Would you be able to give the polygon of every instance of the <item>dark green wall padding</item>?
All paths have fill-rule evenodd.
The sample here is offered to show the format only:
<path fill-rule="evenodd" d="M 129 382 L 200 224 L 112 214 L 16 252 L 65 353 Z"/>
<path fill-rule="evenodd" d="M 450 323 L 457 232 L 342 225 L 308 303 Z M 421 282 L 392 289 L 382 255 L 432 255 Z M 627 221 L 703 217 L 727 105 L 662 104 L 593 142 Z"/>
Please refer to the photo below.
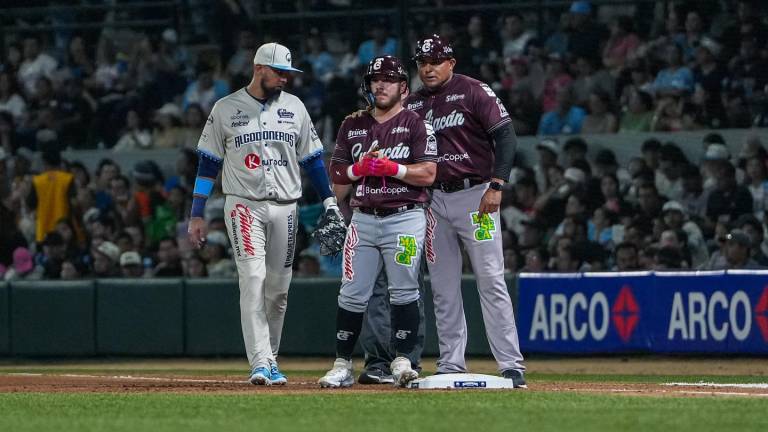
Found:
<path fill-rule="evenodd" d="M 236 280 L 198 279 L 100 279 L 76 281 L 32 281 L 0 283 L 0 356 L 191 356 L 244 356 L 244 347 L 240 328 L 239 291 Z M 281 354 L 333 356 L 337 297 L 340 283 L 338 279 L 319 278 L 315 279 L 293 279 L 291 287 L 281 346 Z M 490 355 L 474 278 L 465 276 L 461 282 L 469 333 L 467 355 Z M 428 278 L 425 286 L 426 340 L 424 355 L 433 356 L 438 355 L 438 348 L 430 287 Z M 511 277 L 506 280 L 514 303 L 517 297 L 515 281 Z"/>

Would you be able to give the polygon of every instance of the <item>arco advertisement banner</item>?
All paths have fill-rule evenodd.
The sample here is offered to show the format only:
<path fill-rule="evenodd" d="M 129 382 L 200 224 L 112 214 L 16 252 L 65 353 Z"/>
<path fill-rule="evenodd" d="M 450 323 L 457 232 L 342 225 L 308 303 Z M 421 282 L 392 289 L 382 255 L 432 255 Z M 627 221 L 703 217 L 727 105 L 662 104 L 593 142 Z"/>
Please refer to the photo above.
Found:
<path fill-rule="evenodd" d="M 543 274 L 522 273 L 519 278 L 518 324 L 521 349 L 528 353 L 564 353 L 583 354 L 641 352 L 664 353 L 709 353 L 768 354 L 768 271 L 719 271 L 715 272 L 659 272 Z"/>

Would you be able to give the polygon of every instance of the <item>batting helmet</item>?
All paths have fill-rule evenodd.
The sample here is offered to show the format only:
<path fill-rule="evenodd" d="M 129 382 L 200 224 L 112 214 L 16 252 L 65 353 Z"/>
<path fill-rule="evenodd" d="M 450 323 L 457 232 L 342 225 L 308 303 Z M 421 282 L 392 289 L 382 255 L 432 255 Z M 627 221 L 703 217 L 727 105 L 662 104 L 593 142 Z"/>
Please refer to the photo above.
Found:
<path fill-rule="evenodd" d="M 422 39 L 417 42 L 413 59 L 413 60 L 418 62 L 426 58 L 441 60 L 449 59 L 454 57 L 452 45 L 436 34 L 430 36 Z"/>
<path fill-rule="evenodd" d="M 370 61 L 364 76 L 364 88 L 366 92 L 370 92 L 370 85 L 373 75 L 382 75 L 399 78 L 402 81 L 408 82 L 408 76 L 405 68 L 399 58 L 387 55 L 376 57 Z"/>

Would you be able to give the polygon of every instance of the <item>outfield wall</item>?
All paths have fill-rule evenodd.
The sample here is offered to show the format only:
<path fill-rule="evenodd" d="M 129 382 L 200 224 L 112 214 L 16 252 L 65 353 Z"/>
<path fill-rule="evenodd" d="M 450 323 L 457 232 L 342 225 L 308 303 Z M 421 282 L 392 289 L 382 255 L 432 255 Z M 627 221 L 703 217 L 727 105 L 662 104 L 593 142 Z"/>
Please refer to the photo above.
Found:
<path fill-rule="evenodd" d="M 29 281 L 0 284 L 0 356 L 15 357 L 67 356 L 245 356 L 240 328 L 238 287 L 236 280 L 196 279 L 99 279 L 75 281 Z M 291 286 L 281 348 L 281 354 L 334 356 L 336 302 L 339 286 L 338 279 L 294 279 Z M 474 277 L 463 277 L 462 286 L 469 331 L 468 354 L 473 355 L 490 355 L 490 350 L 486 339 Z M 429 281 L 425 288 L 426 338 L 425 355 L 436 356 L 438 349 Z M 511 296 L 516 299 L 515 281 L 511 276 L 507 281 Z"/>
<path fill-rule="evenodd" d="M 520 274 L 519 279 L 519 308 L 518 323 L 522 348 L 525 352 L 572 354 L 638 352 L 665 353 L 702 353 L 768 355 L 768 271 L 734 271 L 554 274 Z"/>

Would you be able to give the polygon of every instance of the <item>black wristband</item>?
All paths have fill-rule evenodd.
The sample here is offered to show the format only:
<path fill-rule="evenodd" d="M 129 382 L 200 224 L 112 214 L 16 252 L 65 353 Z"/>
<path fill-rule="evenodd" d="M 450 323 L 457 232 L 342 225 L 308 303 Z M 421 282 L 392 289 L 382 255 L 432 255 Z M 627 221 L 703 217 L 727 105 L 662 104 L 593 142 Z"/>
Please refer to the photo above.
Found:
<path fill-rule="evenodd" d="M 501 191 L 503 186 L 502 184 L 496 181 L 491 181 L 489 184 L 489 188 L 496 191 Z"/>

